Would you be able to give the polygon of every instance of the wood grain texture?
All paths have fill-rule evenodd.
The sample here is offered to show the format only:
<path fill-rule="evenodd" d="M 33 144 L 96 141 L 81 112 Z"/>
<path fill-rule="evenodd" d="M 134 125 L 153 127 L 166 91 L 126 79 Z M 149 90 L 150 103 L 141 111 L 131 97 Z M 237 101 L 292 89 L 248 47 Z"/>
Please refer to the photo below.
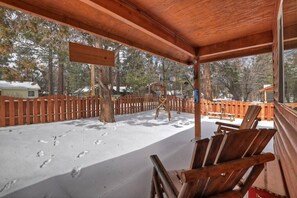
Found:
<path fill-rule="evenodd" d="M 114 66 L 114 62 L 115 56 L 114 52 L 97 48 L 70 42 L 69 43 L 69 55 L 70 61 L 83 63 L 100 65 L 109 66 Z"/>
<path fill-rule="evenodd" d="M 246 178 L 244 183 L 239 188 L 239 193 L 234 195 L 242 197 L 253 183 L 263 169 L 264 163 L 276 159 L 272 153 L 265 153 L 259 154 L 275 133 L 275 129 L 264 129 L 260 130 L 252 129 L 247 130 L 241 130 L 237 132 L 233 132 L 223 135 L 214 136 L 210 139 L 197 140 L 196 143 L 190 168 L 189 170 L 175 171 L 167 171 L 159 159 L 156 155 L 151 156 L 151 159 L 156 170 L 161 180 L 157 183 L 162 186 L 167 197 L 174 197 L 177 195 L 181 198 L 204 197 L 214 196 L 215 197 L 226 197 L 233 195 L 235 187 L 244 176 Z M 172 191 L 174 186 L 178 192 L 175 195 Z M 257 155 L 252 155 L 247 151 L 251 150 Z M 157 189 L 157 187 L 150 192 L 155 193 Z M 247 172 L 251 167 L 253 168 L 251 172 Z M 254 146 L 250 146 L 254 144 L 259 144 Z"/>
<path fill-rule="evenodd" d="M 278 17 L 280 13 L 282 13 L 281 7 L 282 1 L 278 0 L 275 9 L 273 28 L 273 65 L 274 87 L 274 95 L 275 115 L 275 119 L 274 123 L 276 128 L 278 132 L 275 137 L 275 151 L 280 161 L 281 167 L 283 171 L 285 181 L 284 182 L 288 191 L 290 197 L 297 197 L 297 171 L 295 159 L 297 158 L 297 149 L 296 144 L 297 138 L 296 133 L 297 135 L 296 127 L 297 129 L 297 114 L 292 110 L 288 107 L 281 103 L 281 97 L 282 91 L 279 87 L 283 85 L 282 78 L 280 77 L 280 73 L 282 69 L 279 63 L 280 62 L 279 55 L 279 45 L 281 45 L 278 38 L 279 38 Z M 291 25 L 293 18 L 297 18 L 297 14 L 294 10 L 297 6 L 296 1 L 292 0 L 285 0 L 283 4 L 284 9 L 283 11 L 285 24 L 288 23 Z M 296 31 L 285 31 L 283 35 L 290 34 Z"/>
<path fill-rule="evenodd" d="M 153 0 L 149 1 L 145 0 L 136 0 L 132 1 L 124 0 L 113 0 L 109 1 L 99 0 L 84 0 L 80 1 L 62 0 L 1 0 L 0 5 L 24 11 L 57 22 L 97 35 L 161 56 L 177 61 L 184 64 L 192 64 L 196 58 L 195 50 L 201 48 L 209 47 L 208 51 L 214 54 L 201 58 L 201 63 L 227 58 L 231 58 L 261 53 L 270 52 L 272 48 L 271 44 L 272 40 L 271 35 L 275 2 L 270 0 L 247 1 L 243 0 L 235 1 L 231 0 L 217 1 L 206 0 L 200 1 L 190 0 L 186 1 L 168 0 Z M 296 14 L 297 10 L 295 0 L 287 0 L 284 4 L 285 26 L 289 26 L 297 24 L 297 19 Z M 286 44 L 290 47 L 291 41 Z M 211 52 L 210 48 L 215 50 Z"/>
<path fill-rule="evenodd" d="M 121 1 L 117 0 L 108 0 L 110 1 L 102 0 L 81 0 L 81 1 L 114 18 L 130 26 L 131 26 L 137 30 L 144 32 L 149 35 L 164 43 L 168 44 L 168 45 L 184 52 L 191 56 L 195 55 L 195 49 L 191 46 L 182 38 L 173 31 L 165 27 L 156 20 L 155 20 L 145 13 L 145 10 L 138 8 L 130 2 L 122 0 Z"/>

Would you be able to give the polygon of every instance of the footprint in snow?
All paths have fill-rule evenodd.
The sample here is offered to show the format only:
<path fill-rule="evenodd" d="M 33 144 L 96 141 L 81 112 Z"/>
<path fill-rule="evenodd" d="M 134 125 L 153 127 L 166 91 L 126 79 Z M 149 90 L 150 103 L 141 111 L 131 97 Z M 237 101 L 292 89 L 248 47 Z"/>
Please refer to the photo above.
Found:
<path fill-rule="evenodd" d="M 2 192 L 9 189 L 10 187 L 11 189 L 11 186 L 17 182 L 17 180 L 13 180 L 9 182 L 4 185 L 2 189 L 0 189 L 0 192 Z"/>
<path fill-rule="evenodd" d="M 37 152 L 37 157 L 41 157 L 44 156 L 44 151 L 40 150 L 42 151 Z"/>
<path fill-rule="evenodd" d="M 77 158 L 80 158 L 86 155 L 89 151 L 86 150 L 78 154 Z"/>
<path fill-rule="evenodd" d="M 40 166 L 40 168 L 42 168 L 51 162 L 53 157 L 55 156 L 53 154 L 50 159 L 44 161 Z"/>
<path fill-rule="evenodd" d="M 57 136 L 60 138 L 67 136 L 66 135 L 66 134 L 62 134 L 62 135 Z"/>
<path fill-rule="evenodd" d="M 107 136 L 109 134 L 106 132 L 102 134 L 100 135 L 102 136 Z"/>
<path fill-rule="evenodd" d="M 52 193 L 48 193 L 44 195 L 43 198 L 52 198 L 52 196 L 53 198 Z"/>
<path fill-rule="evenodd" d="M 57 140 L 54 141 L 54 146 L 60 145 L 58 144 L 61 143 Z"/>
<path fill-rule="evenodd" d="M 74 178 L 80 177 L 79 176 L 81 172 L 81 167 L 79 166 L 74 168 L 73 168 L 71 172 L 71 176 Z"/>
<path fill-rule="evenodd" d="M 94 144 L 98 145 L 103 141 L 101 140 L 96 140 L 94 143 Z"/>
<path fill-rule="evenodd" d="M 42 143 L 46 143 L 44 144 L 48 143 L 48 141 L 42 140 L 38 140 L 38 142 Z"/>

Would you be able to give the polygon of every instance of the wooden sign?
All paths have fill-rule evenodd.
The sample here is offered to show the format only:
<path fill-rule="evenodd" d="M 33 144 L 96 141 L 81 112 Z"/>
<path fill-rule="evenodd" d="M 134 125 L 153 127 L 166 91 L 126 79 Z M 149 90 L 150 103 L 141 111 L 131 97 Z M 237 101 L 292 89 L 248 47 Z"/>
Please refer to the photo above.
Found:
<path fill-rule="evenodd" d="M 115 56 L 114 52 L 97 48 L 79 44 L 75 43 L 69 42 L 69 53 L 70 61 L 83 63 L 90 64 L 100 65 L 109 66 L 113 66 L 115 65 L 114 60 L 115 60 Z"/>

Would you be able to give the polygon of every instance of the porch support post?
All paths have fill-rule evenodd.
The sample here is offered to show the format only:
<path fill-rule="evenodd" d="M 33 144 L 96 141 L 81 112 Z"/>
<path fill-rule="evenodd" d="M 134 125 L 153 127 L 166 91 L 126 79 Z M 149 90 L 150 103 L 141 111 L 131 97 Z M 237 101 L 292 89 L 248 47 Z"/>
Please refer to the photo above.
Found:
<path fill-rule="evenodd" d="M 200 94 L 200 64 L 199 51 L 195 62 L 194 63 L 194 92 L 197 92 L 195 93 L 194 94 L 194 107 L 195 125 L 195 138 L 196 140 L 200 140 L 201 138 L 201 117 Z M 196 102 L 196 100 L 198 96 L 198 100 Z M 196 94 L 196 99 L 195 97 Z"/>

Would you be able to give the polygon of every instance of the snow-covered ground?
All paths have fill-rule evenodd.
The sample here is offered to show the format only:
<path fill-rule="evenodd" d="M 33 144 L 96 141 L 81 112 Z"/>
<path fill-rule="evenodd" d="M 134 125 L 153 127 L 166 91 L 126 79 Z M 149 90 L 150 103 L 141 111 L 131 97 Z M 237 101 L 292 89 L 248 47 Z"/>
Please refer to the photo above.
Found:
<path fill-rule="evenodd" d="M 170 122 L 163 112 L 156 121 L 154 117 L 155 110 L 129 115 L 116 116 L 116 123 L 105 124 L 101 123 L 95 118 L 52 123 L 0 128 L 0 197 L 18 197 L 22 198 L 47 197 L 83 197 L 87 198 L 98 197 L 148 197 L 150 188 L 152 166 L 149 157 L 153 154 L 158 154 L 167 169 L 185 168 L 189 166 L 191 156 L 194 144 L 191 140 L 194 136 L 194 119 L 192 114 L 172 112 L 172 118 Z M 210 137 L 216 129 L 215 120 L 204 117 L 202 121 L 202 138 Z M 272 127 L 273 123 L 261 121 L 259 125 L 260 128 Z M 240 124 L 241 120 L 237 119 L 234 123 Z M 272 151 L 272 143 L 267 150 Z"/>

